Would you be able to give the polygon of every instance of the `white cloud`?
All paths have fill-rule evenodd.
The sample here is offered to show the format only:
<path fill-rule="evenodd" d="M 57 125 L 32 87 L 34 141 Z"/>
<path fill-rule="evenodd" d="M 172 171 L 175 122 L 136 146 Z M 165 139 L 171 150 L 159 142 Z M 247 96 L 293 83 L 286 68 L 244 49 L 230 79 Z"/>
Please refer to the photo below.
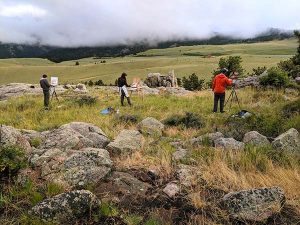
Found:
<path fill-rule="evenodd" d="M 25 4 L 17 4 L 19 5 L 4 6 L 0 6 L 0 16 L 7 17 L 24 17 L 28 16 L 35 17 L 42 17 L 46 15 L 47 13 L 45 10 L 33 5 Z"/>
<path fill-rule="evenodd" d="M 31 43 L 38 41 L 43 44 L 66 46 L 87 46 L 130 43 L 142 40 L 153 42 L 157 40 L 168 40 L 182 38 L 205 38 L 211 36 L 214 32 L 241 37 L 251 37 L 269 28 L 299 29 L 300 15 L 298 11 L 300 4 L 299 0 L 170 0 L 79 0 L 75 1 L 69 0 L 0 0 L 0 41 L 5 42 Z"/>

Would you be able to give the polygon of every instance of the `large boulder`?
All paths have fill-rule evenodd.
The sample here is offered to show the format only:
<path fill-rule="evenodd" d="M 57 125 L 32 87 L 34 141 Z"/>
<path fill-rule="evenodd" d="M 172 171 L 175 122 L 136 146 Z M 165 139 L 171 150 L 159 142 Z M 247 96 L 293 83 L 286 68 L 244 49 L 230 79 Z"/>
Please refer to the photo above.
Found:
<path fill-rule="evenodd" d="M 267 137 L 262 135 L 256 131 L 249 131 L 251 132 L 247 132 L 244 136 L 243 141 L 245 144 L 250 144 L 256 146 L 265 146 L 270 145 L 270 143 L 267 138 Z"/>
<path fill-rule="evenodd" d="M 141 149 L 143 144 L 143 137 L 140 132 L 139 132 L 135 130 L 122 130 L 118 136 L 116 137 L 114 141 L 110 142 L 107 148 L 113 155 L 126 155 Z"/>
<path fill-rule="evenodd" d="M 127 207 L 134 205 L 140 207 L 143 200 L 147 198 L 147 192 L 152 186 L 145 182 L 140 181 L 129 173 L 121 172 L 113 172 L 111 176 L 104 180 L 98 183 L 94 192 L 104 200 L 116 203 L 117 204 L 123 205 Z"/>
<path fill-rule="evenodd" d="M 43 136 L 44 141 L 41 145 L 41 148 L 45 149 L 58 148 L 62 150 L 75 149 L 79 149 L 88 147 L 103 148 L 109 143 L 109 139 L 100 128 L 92 124 L 80 122 L 71 122 L 73 123 L 63 125 L 57 129 L 50 131 L 44 132 L 40 135 Z"/>
<path fill-rule="evenodd" d="M 80 151 L 74 154 L 67 158 L 64 162 L 63 168 L 64 174 L 64 179 L 71 185 L 77 185 L 82 186 L 91 183 L 96 183 L 105 177 L 109 174 L 111 170 L 112 164 L 108 151 L 103 149 L 98 149 L 88 148 Z"/>
<path fill-rule="evenodd" d="M 225 136 L 220 132 L 217 132 L 213 133 L 208 133 L 198 137 L 194 138 L 191 139 L 190 142 L 193 146 L 200 146 L 208 144 L 209 145 L 214 146 L 214 141 L 220 138 L 222 138 Z"/>
<path fill-rule="evenodd" d="M 87 93 L 87 89 L 85 85 L 80 83 L 78 84 L 77 84 L 75 89 L 74 92 L 85 93 Z"/>
<path fill-rule="evenodd" d="M 1 125 L 0 128 L 0 145 L 8 146 L 9 145 L 16 145 L 22 148 L 28 153 L 31 151 L 31 147 L 30 144 L 26 138 L 26 137 L 23 136 L 20 131 L 10 126 Z"/>
<path fill-rule="evenodd" d="M 246 145 L 242 142 L 236 141 L 235 139 L 231 138 L 219 138 L 214 141 L 215 147 L 218 148 L 225 150 L 244 150 L 245 146 Z"/>
<path fill-rule="evenodd" d="M 71 150 L 66 152 L 59 149 L 55 149 L 37 150 L 33 151 L 30 161 L 34 168 L 39 168 L 41 172 L 41 177 L 47 180 L 49 180 L 69 186 L 82 186 L 91 183 L 95 183 L 106 177 L 111 171 L 112 163 L 108 151 L 103 149 L 86 148 L 79 151 Z"/>
<path fill-rule="evenodd" d="M 30 214 L 38 217 L 45 221 L 51 221 L 56 222 L 60 224 L 74 224 L 76 219 L 81 218 L 87 218 L 90 216 L 90 212 L 99 208 L 101 203 L 99 199 L 95 195 L 89 191 L 85 190 L 77 190 L 57 195 L 51 198 L 43 201 L 34 206 L 29 212 Z"/>
<path fill-rule="evenodd" d="M 164 124 L 163 124 L 159 121 L 156 119 L 151 117 L 147 117 L 138 124 L 138 130 L 142 133 L 148 134 L 151 135 L 155 135 L 162 136 L 162 133 L 164 128 Z"/>
<path fill-rule="evenodd" d="M 227 194 L 222 198 L 221 202 L 224 207 L 232 218 L 243 221 L 252 221 L 263 222 L 275 213 L 279 213 L 284 203 L 285 199 L 284 191 L 278 187 L 273 187 L 269 188 L 265 188 L 245 190 L 234 192 Z"/>
<path fill-rule="evenodd" d="M 276 139 L 272 142 L 272 146 L 277 149 L 281 150 L 285 150 L 293 152 L 297 152 L 300 153 L 300 135 L 298 131 L 296 129 L 292 128 L 291 129 L 275 138 Z"/>

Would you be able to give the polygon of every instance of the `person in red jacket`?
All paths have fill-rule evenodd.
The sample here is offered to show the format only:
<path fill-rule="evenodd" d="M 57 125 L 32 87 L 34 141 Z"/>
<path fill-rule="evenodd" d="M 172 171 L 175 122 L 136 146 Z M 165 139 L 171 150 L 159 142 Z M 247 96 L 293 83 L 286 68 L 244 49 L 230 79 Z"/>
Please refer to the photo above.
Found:
<path fill-rule="evenodd" d="M 221 73 L 215 76 L 214 80 L 213 78 L 212 89 L 214 93 L 214 105 L 213 112 L 217 112 L 218 108 L 218 103 L 220 100 L 220 112 L 223 113 L 224 113 L 225 92 L 227 86 L 231 86 L 233 82 L 231 78 L 230 80 L 225 74 L 229 72 L 228 71 L 226 68 L 222 68 L 224 69 L 221 69 Z"/>

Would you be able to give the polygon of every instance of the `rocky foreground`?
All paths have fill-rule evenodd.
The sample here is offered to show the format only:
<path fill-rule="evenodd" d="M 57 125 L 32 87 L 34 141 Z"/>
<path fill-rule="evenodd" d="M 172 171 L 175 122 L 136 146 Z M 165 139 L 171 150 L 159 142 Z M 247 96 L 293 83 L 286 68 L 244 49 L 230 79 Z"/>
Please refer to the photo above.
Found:
<path fill-rule="evenodd" d="M 184 142 L 180 140 L 170 140 L 163 136 L 164 126 L 161 122 L 153 118 L 147 118 L 138 124 L 136 130 L 123 130 L 112 140 L 98 127 L 92 124 L 77 122 L 70 123 L 53 130 L 41 132 L 30 130 L 19 130 L 9 126 L 1 126 L 0 144 L 5 145 L 19 145 L 25 149 L 31 168 L 20 171 L 17 181 L 23 183 L 34 175 L 40 179 L 58 183 L 65 187 L 66 192 L 40 202 L 31 209 L 29 213 L 46 221 L 55 221 L 61 224 L 74 224 L 76 220 L 90 216 L 91 211 L 98 209 L 103 202 L 111 202 L 122 208 L 136 210 L 140 212 L 157 207 L 169 208 L 174 207 L 179 210 L 179 216 L 183 218 L 188 217 L 190 213 L 197 213 L 197 209 L 192 206 L 191 199 L 198 193 L 193 193 L 193 186 L 198 185 L 205 185 L 205 181 L 202 177 L 198 167 L 182 163 L 189 152 L 189 146 L 200 146 L 204 144 L 208 144 L 217 149 L 243 151 L 247 143 L 255 146 L 268 145 L 279 151 L 288 151 L 300 153 L 300 133 L 295 129 L 291 129 L 280 135 L 271 142 L 264 136 L 255 131 L 246 133 L 242 142 L 226 136 L 219 132 L 206 134 Z M 267 187 L 263 188 L 243 190 L 235 192 L 214 191 L 216 204 L 233 220 L 242 221 L 263 222 L 274 215 L 280 213 L 285 203 L 284 187 Z M 115 164 L 117 159 L 128 156 L 142 149 L 145 141 L 144 137 L 149 135 L 167 140 L 175 150 L 172 156 L 174 166 L 173 177 L 163 180 L 155 170 L 137 169 L 133 168 L 126 171 L 118 171 Z M 90 184 L 94 184 L 96 188 L 96 194 L 84 189 Z"/>

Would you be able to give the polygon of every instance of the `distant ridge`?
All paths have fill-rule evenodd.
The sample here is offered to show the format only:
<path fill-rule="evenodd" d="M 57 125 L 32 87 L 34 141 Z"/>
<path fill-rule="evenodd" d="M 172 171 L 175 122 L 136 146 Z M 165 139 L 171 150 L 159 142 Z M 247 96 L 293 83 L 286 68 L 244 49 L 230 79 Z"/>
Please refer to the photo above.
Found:
<path fill-rule="evenodd" d="M 161 48 L 159 49 L 181 46 L 200 45 L 205 45 L 209 44 L 214 45 L 241 43 L 250 43 L 277 40 L 281 40 L 293 37 L 293 31 L 288 31 L 272 28 L 252 38 L 245 39 L 239 38 L 234 38 L 229 36 L 225 36 L 217 33 L 212 37 L 208 39 L 194 40 L 177 40 L 161 42 L 154 46 L 149 45 L 145 42 L 129 46 L 125 45 L 112 46 L 92 47 L 85 47 L 69 48 L 49 46 L 44 46 L 36 44 L 34 45 L 19 44 L 9 43 L 11 44 L 0 43 L 0 59 L 11 58 L 45 58 L 58 63 L 64 61 L 90 57 L 115 57 L 135 54 L 150 49 L 157 48 Z"/>

